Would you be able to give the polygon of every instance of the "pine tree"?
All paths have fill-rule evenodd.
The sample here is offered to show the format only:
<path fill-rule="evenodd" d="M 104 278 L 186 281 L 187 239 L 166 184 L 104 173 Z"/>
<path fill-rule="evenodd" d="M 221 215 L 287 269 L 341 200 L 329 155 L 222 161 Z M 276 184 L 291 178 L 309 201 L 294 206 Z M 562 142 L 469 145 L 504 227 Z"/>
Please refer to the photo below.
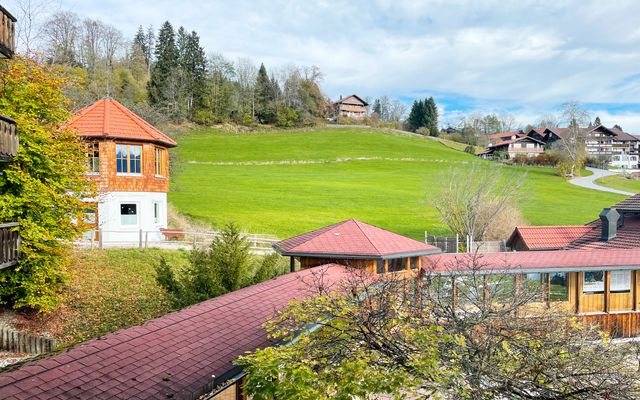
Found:
<path fill-rule="evenodd" d="M 594 126 L 597 126 L 601 125 L 601 121 L 599 117 L 600 116 L 596 116 L 595 120 L 594 121 Z"/>
<path fill-rule="evenodd" d="M 438 136 L 438 115 L 437 106 L 433 97 L 429 97 L 424 104 L 425 109 L 424 120 L 424 125 L 429 131 L 429 135 L 434 136 Z"/>
<path fill-rule="evenodd" d="M 155 50 L 156 61 L 151 72 L 151 77 L 148 85 L 149 99 L 152 104 L 159 105 L 166 103 L 168 99 L 167 94 L 167 88 L 172 72 L 173 74 L 178 66 L 178 53 L 175 41 L 175 34 L 172 26 L 167 20 L 160 29 Z"/>
<path fill-rule="evenodd" d="M 373 113 L 377 114 L 379 118 L 382 114 L 380 99 L 376 99 L 374 102 L 372 109 Z"/>
<path fill-rule="evenodd" d="M 256 114 L 261 123 L 266 123 L 273 122 L 275 119 L 274 111 L 271 103 L 275 100 L 272 83 L 268 75 L 265 67 L 263 63 L 261 63 L 256 80 Z"/>
<path fill-rule="evenodd" d="M 141 51 L 144 56 L 146 62 L 148 65 L 150 61 L 148 56 L 150 53 L 150 49 L 148 48 L 148 44 L 146 35 L 143 29 L 142 25 L 140 25 L 136 34 L 134 37 L 132 44 L 132 52 L 137 51 Z"/>
<path fill-rule="evenodd" d="M 424 126 L 424 122 L 425 106 L 424 102 L 421 100 L 414 100 L 409 116 L 407 121 L 409 129 L 414 132 L 420 128 Z"/>
<path fill-rule="evenodd" d="M 621 131 L 623 130 L 620 125 L 616 124 L 612 127 L 615 129 L 617 129 Z"/>

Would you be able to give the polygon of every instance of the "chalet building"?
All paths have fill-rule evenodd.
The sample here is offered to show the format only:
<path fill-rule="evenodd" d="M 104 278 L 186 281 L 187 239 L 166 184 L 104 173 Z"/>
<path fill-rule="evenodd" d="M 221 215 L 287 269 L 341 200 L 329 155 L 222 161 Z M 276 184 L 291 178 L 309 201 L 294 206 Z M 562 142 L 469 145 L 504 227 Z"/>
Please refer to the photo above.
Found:
<path fill-rule="evenodd" d="M 306 269 L 321 265 L 332 263 L 359 268 L 374 274 L 381 274 L 391 272 L 417 271 L 421 266 L 421 256 L 442 252 L 439 248 L 414 240 L 357 220 L 351 219 L 309 232 L 274 244 L 274 249 L 282 255 L 290 257 L 292 272 L 297 259 L 301 269 Z"/>
<path fill-rule="evenodd" d="M 69 124 L 87 144 L 89 173 L 88 178 L 97 182 L 99 195 L 97 210 L 88 209 L 85 217 L 88 222 L 95 224 L 95 230 L 88 234 L 104 242 L 137 242 L 142 238 L 150 240 L 161 240 L 160 229 L 167 228 L 167 194 L 169 190 L 169 163 L 168 148 L 176 147 L 176 142 L 113 99 L 105 98 L 79 111 L 72 119 Z"/>
<path fill-rule="evenodd" d="M 20 240 L 17 223 L 13 222 L 0 221 L 0 269 L 7 268 L 16 265 L 19 257 L 19 248 Z M 19 143 L 18 130 L 15 121 L 7 117 L 0 115 L 0 175 L 3 169 L 17 155 Z M 7 10 L 0 5 L 0 61 L 4 61 L 12 58 L 15 52 L 15 28 L 16 18 L 11 15 Z"/>
<path fill-rule="evenodd" d="M 334 117 L 346 117 L 358 119 L 366 117 L 367 113 L 367 109 L 368 103 L 358 96 L 354 94 L 353 95 L 343 98 L 341 94 L 340 99 L 334 102 Z"/>
<path fill-rule="evenodd" d="M 523 155 L 529 157 L 534 157 L 544 152 L 545 147 L 545 143 L 540 140 L 527 136 L 512 135 L 509 139 L 490 143 L 486 151 L 479 155 L 481 158 L 492 159 L 502 152 L 509 160 L 519 155 Z"/>
<path fill-rule="evenodd" d="M 515 131 L 510 131 L 492 134 L 486 135 L 488 142 L 488 147 L 491 147 L 498 143 L 510 140 L 514 140 L 521 137 L 526 136 L 522 130 L 513 130 Z"/>

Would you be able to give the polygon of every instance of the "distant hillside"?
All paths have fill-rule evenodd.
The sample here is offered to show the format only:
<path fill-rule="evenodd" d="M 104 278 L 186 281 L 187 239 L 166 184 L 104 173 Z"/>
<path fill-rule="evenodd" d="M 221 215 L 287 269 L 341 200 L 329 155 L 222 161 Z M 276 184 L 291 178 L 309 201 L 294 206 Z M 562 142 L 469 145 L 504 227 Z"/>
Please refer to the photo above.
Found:
<path fill-rule="evenodd" d="M 479 162 L 489 166 L 494 165 L 430 139 L 361 128 L 321 128 L 313 130 L 232 134 L 213 129 L 195 129 L 178 137 L 179 164 L 169 199 L 180 211 L 196 219 L 217 225 L 233 220 L 250 232 L 271 233 L 285 237 L 345 219 L 356 218 L 420 239 L 425 229 L 432 233 L 446 233 L 428 200 L 439 193 L 443 177 L 451 167 Z M 567 183 L 550 169 L 534 168 L 514 168 L 520 173 L 529 172 L 521 205 L 526 218 L 533 224 L 581 224 L 594 219 L 602 208 L 621 200 L 621 196 L 583 189 Z"/>

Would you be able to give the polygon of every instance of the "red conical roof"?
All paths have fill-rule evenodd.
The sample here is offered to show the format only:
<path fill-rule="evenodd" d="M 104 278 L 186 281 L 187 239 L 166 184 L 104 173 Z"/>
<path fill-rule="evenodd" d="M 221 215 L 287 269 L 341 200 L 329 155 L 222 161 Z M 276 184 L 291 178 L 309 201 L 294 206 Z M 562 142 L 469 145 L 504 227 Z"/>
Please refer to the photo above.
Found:
<path fill-rule="evenodd" d="M 403 236 L 357 220 L 353 219 L 344 221 L 276 243 L 275 247 L 284 255 L 297 256 L 315 256 L 357 258 L 371 257 L 376 258 L 382 258 L 392 256 L 414 256 L 440 252 L 439 248 Z"/>
<path fill-rule="evenodd" d="M 138 116 L 116 100 L 109 98 L 104 98 L 81 110 L 74 115 L 69 124 L 70 127 L 78 131 L 78 134 L 83 137 L 92 137 L 150 142 L 156 143 L 168 147 L 174 147 L 178 144 L 169 137 Z"/>

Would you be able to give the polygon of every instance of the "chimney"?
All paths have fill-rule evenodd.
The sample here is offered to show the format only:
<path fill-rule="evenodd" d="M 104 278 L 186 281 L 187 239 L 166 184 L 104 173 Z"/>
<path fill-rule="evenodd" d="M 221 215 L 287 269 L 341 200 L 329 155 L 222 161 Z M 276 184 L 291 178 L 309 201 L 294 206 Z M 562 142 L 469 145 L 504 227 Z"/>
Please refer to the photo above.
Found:
<path fill-rule="evenodd" d="M 602 225 L 601 237 L 601 241 L 607 241 L 611 240 L 615 238 L 617 233 L 617 228 L 618 222 L 620 215 L 615 208 L 605 208 L 599 215 Z"/>

